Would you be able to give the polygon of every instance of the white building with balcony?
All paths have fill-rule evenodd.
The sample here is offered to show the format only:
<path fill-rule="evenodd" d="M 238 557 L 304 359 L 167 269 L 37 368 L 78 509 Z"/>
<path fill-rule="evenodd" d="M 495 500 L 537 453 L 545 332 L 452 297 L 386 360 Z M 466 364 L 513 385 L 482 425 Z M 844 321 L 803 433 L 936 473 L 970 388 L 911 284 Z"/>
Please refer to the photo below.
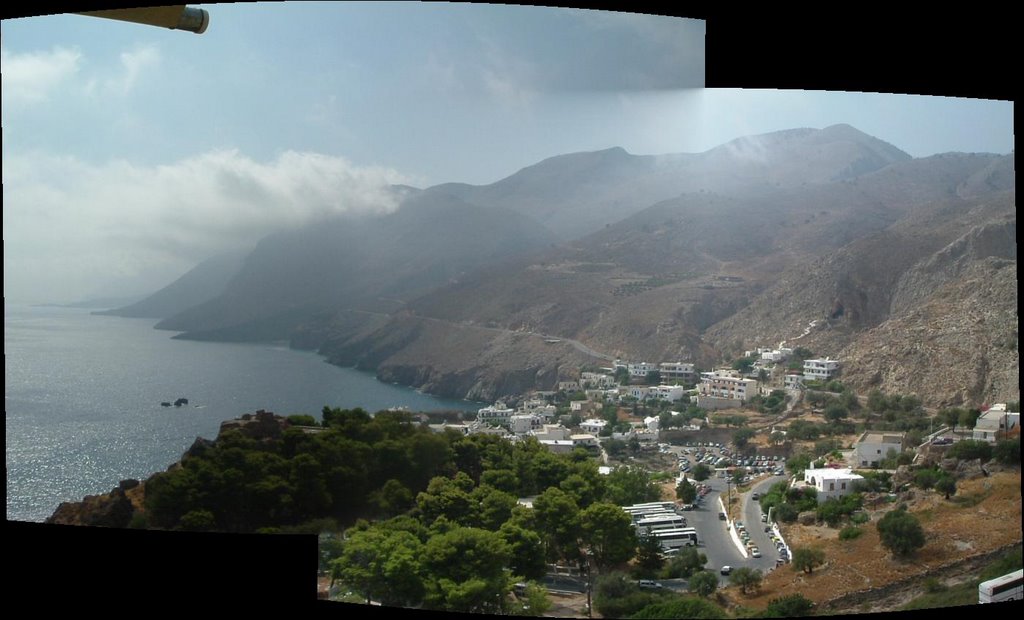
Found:
<path fill-rule="evenodd" d="M 608 423 L 606 420 L 600 419 L 589 419 L 584 421 L 580 425 L 580 429 L 585 433 L 597 435 L 603 430 Z"/>
<path fill-rule="evenodd" d="M 709 397 L 743 401 L 757 395 L 757 383 L 755 379 L 742 378 L 736 373 L 721 371 L 715 371 L 710 373 L 702 373 L 702 380 L 698 387 L 698 397 Z"/>
<path fill-rule="evenodd" d="M 804 361 L 804 379 L 809 380 L 828 381 L 834 378 L 838 375 L 840 364 L 839 360 L 832 360 L 827 357 L 823 359 L 810 359 Z"/>

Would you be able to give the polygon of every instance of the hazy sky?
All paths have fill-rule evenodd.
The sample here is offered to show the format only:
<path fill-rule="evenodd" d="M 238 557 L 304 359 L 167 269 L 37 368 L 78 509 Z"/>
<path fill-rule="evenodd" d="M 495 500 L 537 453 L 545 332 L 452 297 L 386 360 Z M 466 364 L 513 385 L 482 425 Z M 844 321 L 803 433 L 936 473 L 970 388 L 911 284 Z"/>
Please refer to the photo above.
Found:
<path fill-rule="evenodd" d="M 919 157 L 947 151 L 1010 152 L 1013 138 L 1011 103 L 888 95 L 792 91 L 704 90 L 704 22 L 666 17 L 535 7 L 398 3 L 210 5 L 211 26 L 201 35 L 80 16 L 55 16 L 2 21 L 3 214 L 5 299 L 16 302 L 71 301 L 95 295 L 143 293 L 159 288 L 217 250 L 248 245 L 274 229 L 328 211 L 393 209 L 380 189 L 389 182 L 424 186 L 451 181 L 487 184 L 554 154 L 621 146 L 636 154 L 702 151 L 739 136 L 791 128 L 848 123 Z"/>

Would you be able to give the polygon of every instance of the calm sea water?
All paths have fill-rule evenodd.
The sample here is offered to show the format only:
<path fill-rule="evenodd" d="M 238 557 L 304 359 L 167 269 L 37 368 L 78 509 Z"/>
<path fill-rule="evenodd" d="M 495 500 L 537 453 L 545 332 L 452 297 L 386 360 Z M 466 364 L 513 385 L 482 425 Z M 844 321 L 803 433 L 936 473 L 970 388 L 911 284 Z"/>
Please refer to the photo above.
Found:
<path fill-rule="evenodd" d="M 62 501 L 76 501 L 88 494 L 106 493 L 124 478 L 142 479 L 176 461 L 198 436 L 215 438 L 221 421 L 263 408 L 280 414 L 307 413 L 318 418 L 322 406 L 363 407 L 371 412 L 399 405 L 422 411 L 442 409 L 477 409 L 478 403 L 434 398 L 407 388 L 381 383 L 371 374 L 330 365 L 315 354 L 267 344 L 229 344 L 171 340 L 171 332 L 153 330 L 154 320 L 93 316 L 87 310 L 5 305 L 5 376 L 7 519 L 43 522 Z M 188 406 L 164 408 L 159 403 L 188 397 Z"/>

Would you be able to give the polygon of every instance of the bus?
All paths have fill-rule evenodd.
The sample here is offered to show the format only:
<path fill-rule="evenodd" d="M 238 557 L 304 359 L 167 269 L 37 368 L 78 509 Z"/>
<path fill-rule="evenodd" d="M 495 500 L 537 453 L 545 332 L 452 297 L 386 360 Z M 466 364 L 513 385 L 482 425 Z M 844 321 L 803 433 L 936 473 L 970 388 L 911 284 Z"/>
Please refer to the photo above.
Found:
<path fill-rule="evenodd" d="M 979 603 L 989 603 L 1018 600 L 1022 600 L 1022 589 L 1024 582 L 1024 569 L 1019 569 L 1011 573 L 983 582 L 979 586 Z"/>
<path fill-rule="evenodd" d="M 686 527 L 686 518 L 672 514 L 671 515 L 655 516 L 641 519 L 635 523 L 638 534 L 646 534 L 661 530 L 666 530 L 681 529 Z"/>
<path fill-rule="evenodd" d="M 630 514 L 634 524 L 641 520 L 653 518 L 675 517 L 680 515 L 674 512 L 656 511 L 649 512 L 639 512 Z"/>
<path fill-rule="evenodd" d="M 684 546 L 698 546 L 698 540 L 696 528 L 681 528 L 670 530 L 660 530 L 651 532 L 651 536 L 657 539 L 663 549 L 667 550 L 680 548 Z"/>

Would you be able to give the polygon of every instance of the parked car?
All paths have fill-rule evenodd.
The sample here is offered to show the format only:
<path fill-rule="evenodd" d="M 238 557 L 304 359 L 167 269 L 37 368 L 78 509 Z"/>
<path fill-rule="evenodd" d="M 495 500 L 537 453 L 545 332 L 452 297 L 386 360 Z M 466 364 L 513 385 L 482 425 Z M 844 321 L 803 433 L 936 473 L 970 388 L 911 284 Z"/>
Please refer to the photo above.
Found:
<path fill-rule="evenodd" d="M 725 521 L 727 520 L 727 516 L 725 512 L 720 512 L 719 515 L 719 519 L 723 521 Z"/>
<path fill-rule="evenodd" d="M 728 575 L 730 574 L 732 570 L 730 566 L 726 565 L 727 566 L 722 566 L 720 571 L 721 575 Z"/>
<path fill-rule="evenodd" d="M 659 589 L 663 588 L 663 585 L 655 581 L 651 580 L 639 580 L 638 584 L 640 588 L 653 589 Z"/>
<path fill-rule="evenodd" d="M 752 557 L 756 558 L 760 558 L 761 554 L 758 548 L 756 546 L 750 549 Z"/>
<path fill-rule="evenodd" d="M 760 499 L 760 494 L 756 492 L 752 494 L 751 499 L 756 501 Z"/>

